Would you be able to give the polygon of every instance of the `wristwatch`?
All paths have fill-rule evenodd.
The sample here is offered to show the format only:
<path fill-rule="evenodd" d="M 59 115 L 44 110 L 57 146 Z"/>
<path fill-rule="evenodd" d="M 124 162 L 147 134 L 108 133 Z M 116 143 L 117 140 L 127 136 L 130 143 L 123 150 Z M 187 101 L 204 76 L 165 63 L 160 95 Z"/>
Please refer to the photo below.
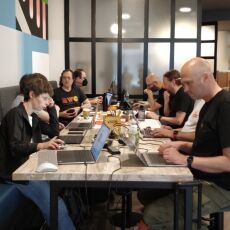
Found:
<path fill-rule="evenodd" d="M 192 165 L 194 157 L 192 156 L 188 156 L 187 159 L 187 166 L 188 168 L 192 168 Z"/>
<path fill-rule="evenodd" d="M 177 140 L 177 135 L 179 131 L 177 130 L 173 130 L 173 135 L 172 140 L 175 141 Z"/>

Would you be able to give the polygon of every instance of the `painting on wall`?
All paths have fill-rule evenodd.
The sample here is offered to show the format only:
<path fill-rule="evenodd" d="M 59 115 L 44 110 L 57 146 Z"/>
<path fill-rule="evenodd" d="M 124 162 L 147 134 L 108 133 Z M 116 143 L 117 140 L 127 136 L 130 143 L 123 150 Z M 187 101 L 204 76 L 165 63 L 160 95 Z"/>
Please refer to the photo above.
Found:
<path fill-rule="evenodd" d="M 23 32 L 42 38 L 48 40 L 48 0 L 16 0 L 16 29 Z"/>

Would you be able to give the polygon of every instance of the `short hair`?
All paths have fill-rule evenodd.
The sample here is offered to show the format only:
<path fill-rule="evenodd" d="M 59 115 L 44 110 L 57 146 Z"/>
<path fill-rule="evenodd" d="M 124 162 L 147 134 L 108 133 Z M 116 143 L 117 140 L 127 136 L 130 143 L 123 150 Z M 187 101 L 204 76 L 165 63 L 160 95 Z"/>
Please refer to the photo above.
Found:
<path fill-rule="evenodd" d="M 81 68 L 76 69 L 73 73 L 74 80 L 75 79 L 78 77 L 82 77 L 82 71 L 85 72 L 85 70 Z"/>
<path fill-rule="evenodd" d="M 45 76 L 39 73 L 33 73 L 35 74 L 31 74 L 25 78 L 25 85 L 23 95 L 24 93 L 24 101 L 28 101 L 30 99 L 29 94 L 32 90 L 36 96 L 39 96 L 40 94 L 47 93 L 51 96 L 53 95 L 53 89 L 52 87 Z"/>
<path fill-rule="evenodd" d="M 67 72 L 71 72 L 72 74 L 72 78 L 73 76 L 73 71 L 70 69 L 66 69 L 62 71 L 59 82 L 59 86 L 62 87 L 63 86 L 62 79 L 64 73 Z"/>
<path fill-rule="evenodd" d="M 170 81 L 176 80 L 175 81 L 177 85 L 181 85 L 181 76 L 179 71 L 174 69 L 175 70 L 171 70 L 167 72 L 162 76 L 165 77 Z"/>
<path fill-rule="evenodd" d="M 30 74 L 26 74 L 22 76 L 19 82 L 19 86 L 20 94 L 24 94 L 25 83 L 25 79 L 29 76 L 30 76 Z"/>

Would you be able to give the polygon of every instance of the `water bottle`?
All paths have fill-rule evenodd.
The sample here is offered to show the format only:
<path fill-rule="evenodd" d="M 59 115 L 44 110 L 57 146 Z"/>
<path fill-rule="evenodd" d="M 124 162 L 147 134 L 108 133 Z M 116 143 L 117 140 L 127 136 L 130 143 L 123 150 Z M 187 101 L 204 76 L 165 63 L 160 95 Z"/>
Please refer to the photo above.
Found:
<path fill-rule="evenodd" d="M 145 119 L 145 110 L 143 105 L 141 105 L 139 110 L 138 113 L 138 120 L 140 121 L 144 121 Z"/>
<path fill-rule="evenodd" d="M 129 94 L 127 90 L 125 90 L 124 99 L 125 102 L 129 102 Z"/>
<path fill-rule="evenodd" d="M 139 141 L 139 130 L 135 120 L 133 118 L 130 123 L 128 135 L 129 137 L 129 147 L 133 150 L 134 150 L 138 147 Z"/>

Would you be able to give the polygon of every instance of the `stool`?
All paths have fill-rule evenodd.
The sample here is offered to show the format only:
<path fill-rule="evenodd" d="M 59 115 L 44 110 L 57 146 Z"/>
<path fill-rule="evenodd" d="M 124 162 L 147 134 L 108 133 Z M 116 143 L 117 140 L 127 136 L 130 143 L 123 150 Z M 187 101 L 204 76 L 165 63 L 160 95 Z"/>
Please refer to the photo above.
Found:
<path fill-rule="evenodd" d="M 142 217 L 142 215 L 141 214 L 132 212 L 132 191 L 126 190 L 122 191 L 119 191 L 118 194 L 122 196 L 122 204 L 121 213 L 116 214 L 110 218 L 110 222 L 114 225 L 121 228 L 123 230 L 126 228 L 129 228 L 136 225 Z"/>

